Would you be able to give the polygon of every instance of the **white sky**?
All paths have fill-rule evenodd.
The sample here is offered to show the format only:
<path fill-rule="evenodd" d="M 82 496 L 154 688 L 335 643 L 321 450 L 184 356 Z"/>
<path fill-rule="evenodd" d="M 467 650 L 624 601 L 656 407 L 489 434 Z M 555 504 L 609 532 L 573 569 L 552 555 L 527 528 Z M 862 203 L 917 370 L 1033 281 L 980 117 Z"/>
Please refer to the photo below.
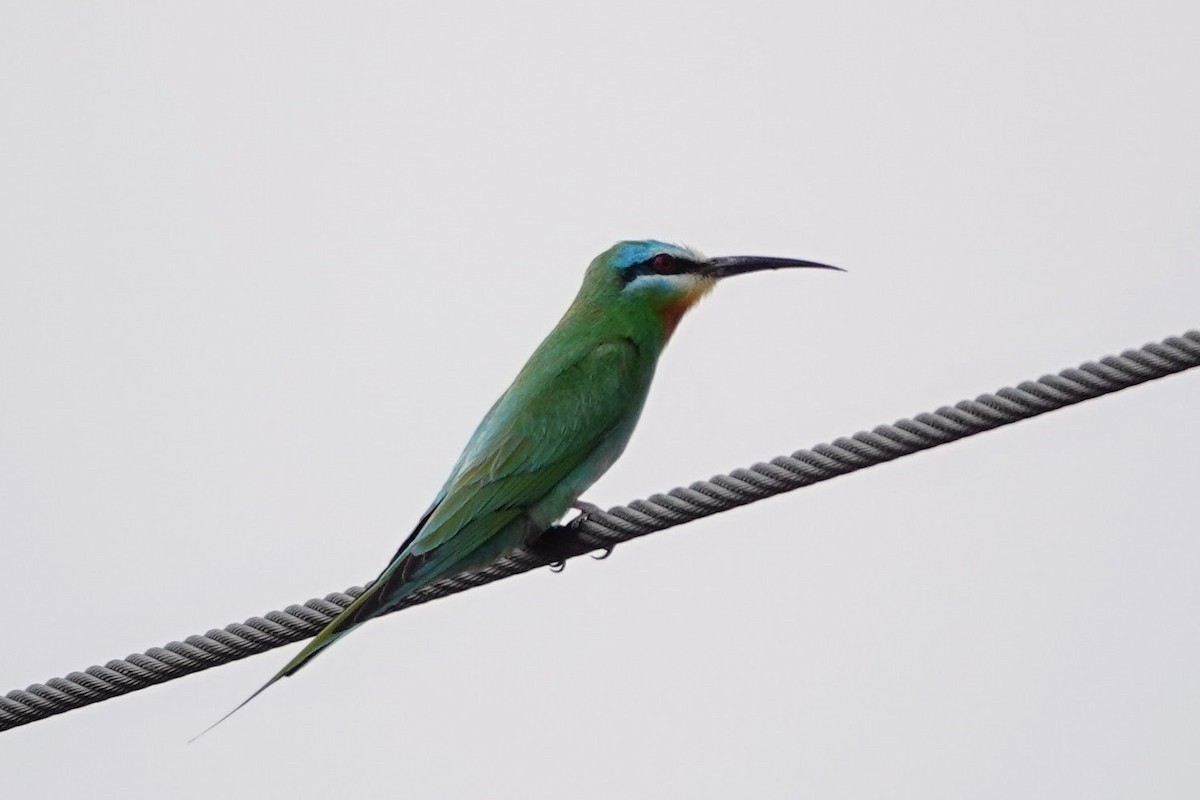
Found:
<path fill-rule="evenodd" d="M 425 507 L 476 422 L 571 299 L 587 261 L 617 238 L 684 240 L 712 254 L 779 254 L 843 264 L 850 274 L 778 273 L 732 281 L 685 321 L 665 357 L 639 430 L 624 458 L 585 498 L 606 507 L 1200 325 L 1200 15 L 1194 3 L 641 3 L 598 4 L 314 3 L 5 3 L 0 13 L 0 526 L 6 603 L 0 693 L 364 581 L 375 575 Z M 1200 792 L 1200 588 L 1194 496 L 1200 451 L 1200 374 L 1187 374 L 647 539 L 557 575 L 543 571 L 372 623 L 196 745 L 184 744 L 287 660 L 281 650 L 0 735 L 0 770 L 6 798 L 214 797 L 761 798 L 1193 798 Z"/>

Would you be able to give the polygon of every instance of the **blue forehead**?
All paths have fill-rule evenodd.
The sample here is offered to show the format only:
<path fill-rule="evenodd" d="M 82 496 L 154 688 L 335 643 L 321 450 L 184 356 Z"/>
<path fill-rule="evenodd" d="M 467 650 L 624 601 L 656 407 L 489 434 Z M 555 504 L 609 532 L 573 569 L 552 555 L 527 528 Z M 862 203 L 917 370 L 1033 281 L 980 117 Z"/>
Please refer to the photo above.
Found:
<path fill-rule="evenodd" d="M 665 253 L 682 258 L 690 257 L 690 252 L 684 248 L 676 245 L 655 240 L 643 240 L 641 241 L 626 241 L 616 244 L 610 251 L 610 263 L 617 269 L 625 269 L 633 265 L 646 261 L 660 253 Z"/>

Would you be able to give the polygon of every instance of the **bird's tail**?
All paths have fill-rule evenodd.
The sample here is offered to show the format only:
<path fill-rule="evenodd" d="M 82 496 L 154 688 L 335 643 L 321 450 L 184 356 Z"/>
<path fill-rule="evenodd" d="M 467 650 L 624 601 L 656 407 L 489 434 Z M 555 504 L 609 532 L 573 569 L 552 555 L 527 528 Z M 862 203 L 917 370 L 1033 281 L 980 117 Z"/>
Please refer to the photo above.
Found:
<path fill-rule="evenodd" d="M 318 654 L 366 621 L 377 615 L 383 606 L 384 590 L 390 585 L 395 590 L 395 583 L 389 569 L 346 608 L 332 620 L 293 658 L 271 678 L 232 710 L 188 742 L 193 742 L 223 722 L 276 682 L 297 672 Z"/>
<path fill-rule="evenodd" d="M 367 620 L 373 617 L 379 606 L 378 597 L 386 581 L 378 580 L 373 584 L 332 620 L 294 657 L 259 690 L 260 691 L 280 679 L 293 675 L 321 652 Z"/>

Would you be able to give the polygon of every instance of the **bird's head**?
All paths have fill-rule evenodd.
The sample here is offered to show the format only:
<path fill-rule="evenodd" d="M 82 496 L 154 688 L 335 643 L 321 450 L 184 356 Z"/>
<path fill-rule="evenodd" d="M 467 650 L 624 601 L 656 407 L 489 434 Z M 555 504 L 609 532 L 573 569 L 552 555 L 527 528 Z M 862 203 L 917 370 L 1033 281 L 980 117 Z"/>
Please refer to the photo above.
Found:
<path fill-rule="evenodd" d="M 613 302 L 628 306 L 639 306 L 653 311 L 663 322 L 665 334 L 669 336 L 685 312 L 709 292 L 720 279 L 757 271 L 790 268 L 842 269 L 810 261 L 774 257 L 740 256 L 710 258 L 691 248 L 654 240 L 620 241 L 593 260 L 585 282 L 585 290 L 590 285 Z"/>

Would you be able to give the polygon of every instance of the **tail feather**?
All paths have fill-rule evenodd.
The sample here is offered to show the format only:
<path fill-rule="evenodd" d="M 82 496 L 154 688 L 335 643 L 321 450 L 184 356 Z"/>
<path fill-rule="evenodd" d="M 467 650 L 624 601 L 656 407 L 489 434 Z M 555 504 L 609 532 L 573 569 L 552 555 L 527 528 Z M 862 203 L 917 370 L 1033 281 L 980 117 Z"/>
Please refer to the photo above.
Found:
<path fill-rule="evenodd" d="M 222 723 L 279 680 L 294 674 L 325 649 L 375 615 L 382 607 L 383 590 L 391 583 L 389 570 L 332 620 L 293 658 L 269 680 L 233 709 L 188 742 L 192 743 Z"/>

